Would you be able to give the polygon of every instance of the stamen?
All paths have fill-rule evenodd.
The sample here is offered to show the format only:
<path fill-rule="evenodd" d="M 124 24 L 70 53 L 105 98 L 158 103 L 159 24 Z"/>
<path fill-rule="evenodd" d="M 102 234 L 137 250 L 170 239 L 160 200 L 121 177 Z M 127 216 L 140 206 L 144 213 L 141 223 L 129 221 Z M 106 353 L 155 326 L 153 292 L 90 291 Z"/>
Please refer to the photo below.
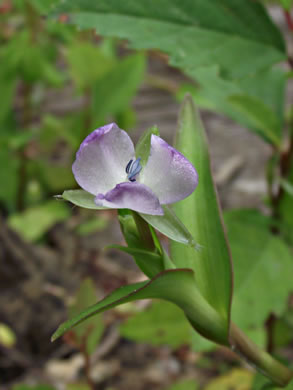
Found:
<path fill-rule="evenodd" d="M 126 170 L 126 173 L 129 173 L 131 165 L 132 165 L 133 160 L 131 159 L 128 163 L 125 170 Z"/>
<path fill-rule="evenodd" d="M 133 160 L 130 160 L 126 167 L 126 171 L 128 180 L 132 182 L 136 181 L 136 178 L 134 178 L 138 175 L 142 168 L 141 163 L 140 165 L 141 158 L 137 158 L 133 163 Z"/>

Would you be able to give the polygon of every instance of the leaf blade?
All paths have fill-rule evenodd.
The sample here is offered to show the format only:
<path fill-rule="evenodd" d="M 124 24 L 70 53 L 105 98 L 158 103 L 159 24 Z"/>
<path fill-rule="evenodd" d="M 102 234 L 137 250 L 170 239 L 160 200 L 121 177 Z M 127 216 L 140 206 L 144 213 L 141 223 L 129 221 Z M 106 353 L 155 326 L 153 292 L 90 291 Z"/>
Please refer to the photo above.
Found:
<path fill-rule="evenodd" d="M 226 320 L 228 327 L 230 316 L 230 310 L 232 291 L 232 270 L 230 253 L 226 239 L 216 192 L 211 174 L 207 143 L 202 123 L 190 97 L 187 97 L 183 104 L 180 116 L 179 128 L 174 146 L 188 158 L 198 171 L 199 183 L 195 191 L 187 198 L 173 206 L 176 213 L 196 239 L 201 247 L 199 251 L 192 251 L 188 248 L 171 241 L 171 248 L 172 258 L 177 267 L 189 267 L 194 270 L 196 282 L 200 291 L 207 300 Z"/>

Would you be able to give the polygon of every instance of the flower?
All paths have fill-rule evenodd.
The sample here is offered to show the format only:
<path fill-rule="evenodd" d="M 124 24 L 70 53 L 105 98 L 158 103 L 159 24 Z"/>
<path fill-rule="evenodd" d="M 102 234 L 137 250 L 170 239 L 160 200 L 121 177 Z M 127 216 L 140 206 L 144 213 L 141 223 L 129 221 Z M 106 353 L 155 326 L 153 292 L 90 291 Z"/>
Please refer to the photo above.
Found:
<path fill-rule="evenodd" d="M 190 162 L 179 152 L 156 135 L 151 135 L 150 155 L 145 167 L 141 167 L 139 155 L 136 160 L 134 146 L 128 134 L 114 123 L 99 128 L 90 133 L 81 144 L 72 167 L 73 173 L 78 184 L 86 191 L 95 195 L 95 203 L 99 206 L 109 208 L 127 208 L 142 213 L 154 215 L 163 215 L 164 213 L 161 205 L 173 203 L 183 199 L 191 194 L 197 186 L 198 179 L 196 170 Z"/>

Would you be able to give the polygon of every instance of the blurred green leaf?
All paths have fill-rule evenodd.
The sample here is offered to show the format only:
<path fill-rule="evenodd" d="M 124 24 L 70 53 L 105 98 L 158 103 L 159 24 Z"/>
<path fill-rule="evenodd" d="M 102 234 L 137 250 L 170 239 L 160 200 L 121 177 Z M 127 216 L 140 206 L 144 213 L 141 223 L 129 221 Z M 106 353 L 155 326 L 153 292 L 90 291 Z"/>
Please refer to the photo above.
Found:
<path fill-rule="evenodd" d="M 283 234 L 287 241 L 293 246 L 293 199 L 292 194 L 289 192 L 293 185 L 293 159 L 291 159 L 289 170 L 289 174 L 285 184 L 285 191 L 281 198 L 278 206 L 278 210 L 282 223 L 280 227 Z M 284 181 L 281 183 L 284 188 Z"/>
<path fill-rule="evenodd" d="M 293 382 L 291 379 L 291 382 L 285 387 L 280 387 L 276 386 L 270 382 L 269 382 L 268 378 L 264 376 L 259 373 L 257 373 L 254 378 L 254 379 L 251 390 L 278 390 L 282 389 L 287 390 L 293 390 Z"/>
<path fill-rule="evenodd" d="M 90 88 L 96 81 L 102 78 L 105 74 L 111 70 L 115 63 L 114 60 L 108 57 L 102 52 L 98 46 L 95 46 L 89 42 L 85 41 L 75 41 L 68 47 L 67 52 L 67 60 L 70 66 L 72 77 L 78 87 L 82 89 Z"/>
<path fill-rule="evenodd" d="M 86 2 L 82 0 L 65 0 L 57 8 L 56 12 L 68 12 L 72 22 L 85 29 L 95 28 L 98 34 L 129 40 L 133 48 L 140 49 L 159 49 L 170 55 L 170 64 L 185 70 L 202 66 L 219 65 L 221 74 L 227 78 L 239 78 L 257 71 L 285 59 L 285 46 L 280 33 L 268 16 L 263 6 L 258 2 L 244 2 L 240 0 L 218 0 L 202 2 L 179 2 L 175 0 L 164 0 L 159 2 L 152 0 L 141 2 L 113 0 L 101 0 L 97 2 Z"/>
<path fill-rule="evenodd" d="M 280 182 L 280 183 L 282 187 L 286 192 L 289 195 L 293 197 L 293 184 L 288 181 L 289 180 L 282 179 Z"/>
<path fill-rule="evenodd" d="M 204 67 L 188 72 L 190 76 L 197 80 L 198 84 L 196 87 L 184 85 L 179 90 L 177 94 L 180 100 L 186 92 L 190 92 L 198 105 L 201 107 L 220 112 L 229 116 L 263 137 L 267 141 L 273 142 L 265 136 L 264 128 L 266 129 L 269 119 L 257 112 L 254 113 L 245 107 L 240 110 L 230 100 L 234 95 L 239 96 L 241 100 L 254 102 L 263 111 L 268 112 L 271 118 L 270 123 L 274 123 L 277 130 L 277 136 L 280 132 L 279 127 L 283 127 L 284 113 L 285 87 L 286 83 L 285 72 L 277 68 L 262 70 L 254 74 L 249 75 L 240 79 L 236 82 L 224 79 L 220 75 L 218 66 L 211 66 L 210 68 Z"/>
<path fill-rule="evenodd" d="M 176 382 L 172 385 L 165 389 L 166 390 L 195 390 L 199 389 L 199 385 L 196 383 L 194 379 L 187 379 L 185 380 L 184 380 Z"/>
<path fill-rule="evenodd" d="M 269 229 L 269 225 L 270 219 L 262 215 L 258 211 L 235 210 L 225 213 L 225 221 L 234 262 L 235 288 L 234 299 L 232 309 L 232 317 L 236 324 L 245 330 L 256 342 L 260 343 L 264 342 L 261 338 L 263 330 L 263 325 L 269 314 L 273 312 L 277 315 L 281 315 L 287 307 L 287 299 L 292 287 L 293 264 L 291 251 L 280 238 L 272 234 Z"/>
<path fill-rule="evenodd" d="M 290 11 L 291 8 L 293 3 L 293 0 L 279 0 L 279 1 L 285 10 Z"/>
<path fill-rule="evenodd" d="M 152 304 L 150 308 L 131 317 L 119 327 L 122 336 L 137 342 L 146 342 L 155 345 L 168 345 L 173 348 L 177 348 L 184 344 L 190 344 L 192 329 L 186 319 L 182 311 L 173 304 L 166 302 L 160 301 Z"/>
<path fill-rule="evenodd" d="M 162 205 L 164 212 L 163 216 L 139 213 L 143 219 L 160 232 L 162 233 L 172 240 L 189 246 L 193 248 L 193 250 L 199 249 L 195 240 L 185 225 L 184 225 L 171 208 L 165 205 Z"/>
<path fill-rule="evenodd" d="M 204 387 L 204 390 L 248 390 L 250 389 L 253 379 L 254 374 L 252 372 L 245 369 L 236 368 L 228 373 L 211 380 L 208 385 Z"/>
<path fill-rule="evenodd" d="M 91 388 L 88 384 L 80 383 L 70 383 L 72 384 L 67 384 L 66 389 L 67 390 L 91 390 Z"/>
<path fill-rule="evenodd" d="M 281 139 L 281 124 L 278 118 L 274 112 L 266 105 L 261 101 L 255 98 L 253 98 L 247 95 L 233 95 L 229 97 L 229 101 L 233 106 L 238 111 L 245 114 L 252 127 L 257 129 L 262 132 L 263 136 L 269 140 L 274 146 L 280 147 Z"/>
<path fill-rule="evenodd" d="M 32 165 L 37 165 L 37 167 L 33 167 L 38 170 L 39 175 L 39 179 L 42 183 L 45 188 L 47 188 L 48 192 L 53 193 L 64 190 L 64 188 L 69 188 L 75 186 L 76 182 L 72 173 L 70 165 L 65 164 L 61 164 L 57 162 L 53 162 L 44 158 L 37 161 Z"/>
<path fill-rule="evenodd" d="M 1 322 L 0 323 L 0 345 L 6 347 L 6 348 L 10 348 L 14 346 L 16 342 L 16 336 L 12 329 L 7 325 Z"/>
<path fill-rule="evenodd" d="M 16 154 L 15 155 L 6 148 L 1 146 L 0 151 L 0 166 L 6 169 L 0 169 L 0 182 L 3 184 L 0 187 L 0 202 L 3 202 L 6 207 L 11 211 L 15 208 L 18 186 L 19 168 L 20 162 Z"/>
<path fill-rule="evenodd" d="M 228 344 L 225 322 L 218 314 L 202 297 L 195 284 L 193 270 L 185 269 L 174 269 L 162 272 L 151 280 L 122 287 L 113 292 L 101 301 L 85 310 L 75 317 L 60 325 L 52 337 L 52 342 L 75 326 L 92 316 L 115 307 L 119 305 L 139 299 L 157 298 L 166 300 L 174 303 L 182 309 L 192 326 L 196 329 L 203 335 L 219 343 L 226 345 Z"/>
<path fill-rule="evenodd" d="M 100 340 L 104 330 L 104 325 L 101 316 L 96 316 L 87 320 L 75 327 L 73 331 L 75 335 L 75 342 L 81 346 L 85 345 L 88 354 L 92 354 L 97 346 Z M 94 304 L 97 302 L 97 298 L 96 294 L 95 287 L 91 279 L 87 278 L 82 283 L 76 295 L 74 304 L 70 307 L 69 314 L 72 317 L 76 316 L 83 308 Z"/>
<path fill-rule="evenodd" d="M 70 190 L 64 191 L 62 195 L 63 199 L 69 201 L 75 205 L 81 207 L 89 209 L 93 209 L 97 210 L 104 209 L 106 209 L 102 207 L 96 206 L 95 201 L 94 203 L 95 196 L 83 190 L 79 189 L 77 190 Z"/>
<path fill-rule="evenodd" d="M 16 83 L 16 79 L 13 78 L 8 76 L 5 71 L 5 67 L 3 70 L 3 66 L 1 66 L 0 73 L 0 80 L 1 92 L 2 96 L 5 96 L 5 99 L 1 99 L 0 106 L 0 123 L 4 120 L 6 116 L 10 113 L 13 102 L 14 95 L 15 93 Z M 1 54 L 0 57 L 1 59 Z"/>
<path fill-rule="evenodd" d="M 175 212 L 188 229 L 199 244 L 199 249 L 195 251 L 174 241 L 171 242 L 171 257 L 177 267 L 187 267 L 193 269 L 195 273 L 195 278 L 198 288 L 209 304 L 217 310 L 226 322 L 226 330 L 228 334 L 232 288 L 232 282 L 231 259 L 223 227 L 220 210 L 210 168 L 210 163 L 205 132 L 198 113 L 194 106 L 191 98 L 187 96 L 182 107 L 179 120 L 179 126 L 175 142 L 175 146 L 194 166 L 198 172 L 199 184 L 193 193 L 187 198 L 173 206 Z"/>
<path fill-rule="evenodd" d="M 109 115 L 116 115 L 127 109 L 131 100 L 135 94 L 138 88 L 143 81 L 146 63 L 145 56 L 142 54 L 136 54 L 130 55 L 118 62 L 100 80 L 93 84 L 92 107 L 93 123 L 96 128 L 98 124 L 102 124 Z"/>
<path fill-rule="evenodd" d="M 55 388 L 49 385 L 43 384 L 32 385 L 20 384 L 15 384 L 17 385 L 13 385 L 12 390 L 55 390 Z"/>
<path fill-rule="evenodd" d="M 58 202 L 55 200 L 51 200 L 38 206 L 28 208 L 23 212 L 11 215 L 8 220 L 9 226 L 20 234 L 24 238 L 29 241 L 35 241 L 39 239 L 45 233 L 55 224 L 62 221 L 66 220 L 70 214 L 70 210 L 65 203 Z"/>
<path fill-rule="evenodd" d="M 79 224 L 76 230 L 79 235 L 83 236 L 105 230 L 109 223 L 109 220 L 99 215 L 98 215 L 93 218 L 91 218 L 86 221 Z"/>

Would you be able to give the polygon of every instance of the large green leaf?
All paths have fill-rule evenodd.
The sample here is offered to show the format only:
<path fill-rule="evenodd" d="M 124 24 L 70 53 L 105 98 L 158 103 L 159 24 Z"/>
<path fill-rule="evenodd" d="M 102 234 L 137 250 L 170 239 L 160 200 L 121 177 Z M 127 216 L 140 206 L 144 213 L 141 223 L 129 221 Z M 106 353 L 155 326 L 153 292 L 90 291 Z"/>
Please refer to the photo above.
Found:
<path fill-rule="evenodd" d="M 272 141 L 264 132 L 268 127 L 267 117 L 263 124 L 252 106 L 242 105 L 235 107 L 229 101 L 229 97 L 234 94 L 241 95 L 241 99 L 257 99 L 257 105 L 269 113 L 269 117 L 279 116 L 277 130 L 279 134 L 283 115 L 279 110 L 275 111 L 267 101 L 273 98 L 281 107 L 284 100 L 284 71 L 271 72 L 270 66 L 286 58 L 285 46 L 280 33 L 268 16 L 264 7 L 258 1 L 226 0 L 163 0 L 159 2 L 155 0 L 136 1 L 102 0 L 95 2 L 80 0 L 65 0 L 56 10 L 56 12 L 69 12 L 72 22 L 83 28 L 95 28 L 100 35 L 113 36 L 129 40 L 133 48 L 140 49 L 159 49 L 170 55 L 170 64 L 181 69 L 199 83 L 200 87 L 198 94 L 201 103 L 226 114 L 256 131 L 267 140 Z M 268 92 L 261 97 L 254 95 L 259 85 Z M 275 75 L 282 74 L 277 83 Z M 272 76 L 265 83 L 263 79 Z M 281 88 L 282 96 L 278 96 Z M 279 142 L 273 142 L 276 146 Z"/>
<path fill-rule="evenodd" d="M 287 306 L 287 299 L 292 288 L 293 266 L 292 255 L 290 250 L 282 240 L 271 233 L 269 227 L 270 219 L 253 210 L 236 210 L 225 213 L 225 220 L 230 244 L 234 261 L 235 283 L 235 290 L 232 311 L 232 319 L 251 336 L 254 340 L 260 344 L 264 342 L 263 326 L 270 313 L 274 313 L 278 315 L 282 314 Z"/>
<path fill-rule="evenodd" d="M 122 287 L 116 290 L 101 301 L 85 310 L 75 317 L 62 324 L 52 336 L 53 341 L 75 326 L 92 316 L 125 303 L 140 299 L 157 298 L 166 300 L 175 304 L 181 308 L 191 324 L 196 330 L 204 336 L 224 345 L 228 345 L 228 336 L 225 322 L 206 300 L 202 297 L 196 286 L 192 270 L 188 269 L 178 269 L 174 270 L 169 270 L 162 272 L 151 280 Z"/>
<path fill-rule="evenodd" d="M 201 121 L 190 97 L 187 97 L 183 103 L 175 145 L 177 149 L 193 163 L 198 173 L 199 183 L 194 193 L 187 198 L 173 206 L 176 213 L 200 245 L 200 249 L 196 251 L 172 241 L 171 246 L 172 259 L 177 267 L 186 267 L 194 269 L 197 286 L 205 298 L 225 319 L 228 327 L 232 289 L 232 276 L 230 255 L 224 231 L 219 207 L 211 173 L 207 142 Z"/>
<path fill-rule="evenodd" d="M 96 2 L 88 0 L 66 0 L 57 8 L 57 12 L 68 12 L 73 23 L 83 28 L 95 28 L 98 33 L 107 36 L 113 36 L 130 40 L 132 46 L 138 49 L 160 49 L 170 55 L 170 63 L 185 70 L 202 66 L 219 65 L 221 73 L 230 78 L 242 77 L 281 60 L 285 58 L 285 48 L 280 34 L 276 27 L 272 24 L 262 5 L 257 2 L 244 2 L 240 0 L 203 0 L 199 1 L 187 0 L 146 0 L 142 1 L 132 0 L 125 2 L 118 0 L 100 0 Z"/>
<path fill-rule="evenodd" d="M 266 140 L 276 145 L 280 144 L 281 129 L 284 117 L 284 94 L 286 82 L 285 72 L 283 70 L 272 68 L 260 71 L 237 80 L 228 80 L 223 78 L 220 73 L 217 65 L 212 66 L 197 68 L 187 72 L 193 78 L 200 84 L 196 87 L 184 84 L 178 92 L 179 99 L 183 93 L 190 92 L 199 106 L 220 112 L 229 116 L 233 119 L 248 127 L 260 135 Z M 237 101 L 233 100 L 237 95 Z"/>

